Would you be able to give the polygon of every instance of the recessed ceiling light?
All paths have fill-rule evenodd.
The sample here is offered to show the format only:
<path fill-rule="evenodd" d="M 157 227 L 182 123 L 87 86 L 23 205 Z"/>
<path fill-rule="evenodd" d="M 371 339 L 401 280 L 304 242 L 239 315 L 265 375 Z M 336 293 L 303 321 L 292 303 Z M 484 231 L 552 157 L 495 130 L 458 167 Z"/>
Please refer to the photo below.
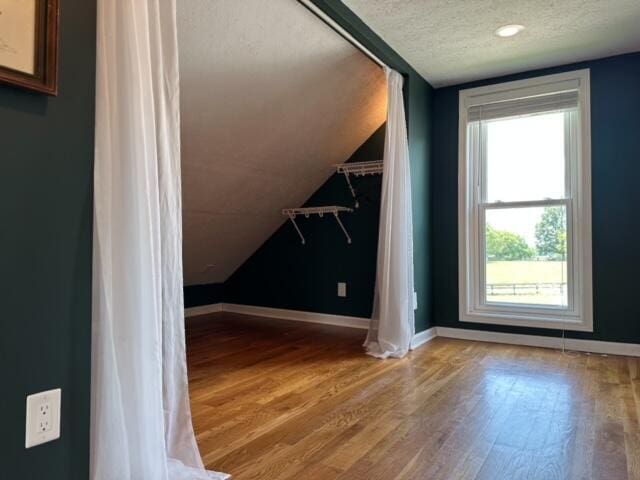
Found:
<path fill-rule="evenodd" d="M 521 25 L 517 24 L 511 24 L 509 25 L 502 26 L 495 30 L 495 35 L 499 36 L 504 38 L 513 36 L 521 32 L 525 27 Z"/>

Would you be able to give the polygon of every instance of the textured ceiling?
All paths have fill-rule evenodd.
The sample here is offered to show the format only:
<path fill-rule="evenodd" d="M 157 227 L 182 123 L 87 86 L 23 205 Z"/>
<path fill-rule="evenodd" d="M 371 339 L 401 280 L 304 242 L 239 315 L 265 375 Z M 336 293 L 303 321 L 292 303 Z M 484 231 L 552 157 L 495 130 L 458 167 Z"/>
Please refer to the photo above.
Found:
<path fill-rule="evenodd" d="M 220 282 L 229 277 L 285 220 L 280 214 L 282 208 L 299 206 L 334 172 L 332 165 L 345 161 L 384 121 L 386 113 L 386 85 L 382 70 L 294 0 L 178 0 L 178 28 L 180 55 L 181 92 L 184 265 L 185 284 Z"/>
<path fill-rule="evenodd" d="M 523 71 L 640 50 L 640 0 L 363 0 L 342 0 L 345 4 L 365 22 L 435 87 L 449 85 Z M 522 24 L 527 28 L 517 36 L 505 39 L 499 38 L 493 33 L 497 28 L 507 24 Z"/>

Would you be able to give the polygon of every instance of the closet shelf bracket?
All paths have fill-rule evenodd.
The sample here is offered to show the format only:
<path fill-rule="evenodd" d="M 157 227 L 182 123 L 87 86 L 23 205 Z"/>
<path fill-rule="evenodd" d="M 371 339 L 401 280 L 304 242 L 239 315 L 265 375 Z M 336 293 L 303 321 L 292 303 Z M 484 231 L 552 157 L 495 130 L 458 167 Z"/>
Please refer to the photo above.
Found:
<path fill-rule="evenodd" d="M 345 235 L 349 244 L 353 243 L 348 233 L 339 216 L 339 212 L 353 212 L 353 209 L 340 206 L 323 206 L 321 207 L 291 208 L 282 209 L 282 214 L 290 219 L 298 234 L 303 245 L 306 244 L 306 240 L 299 227 L 296 221 L 296 216 L 301 215 L 308 219 L 312 215 L 317 215 L 322 218 L 326 214 L 332 214 L 336 220 L 339 226 Z"/>
<path fill-rule="evenodd" d="M 355 201 L 355 208 L 360 208 L 355 189 L 352 184 L 350 177 L 351 174 L 356 177 L 383 173 L 383 161 L 369 161 L 367 162 L 357 162 L 335 165 L 337 173 L 345 175 L 344 176 L 350 191 Z"/>

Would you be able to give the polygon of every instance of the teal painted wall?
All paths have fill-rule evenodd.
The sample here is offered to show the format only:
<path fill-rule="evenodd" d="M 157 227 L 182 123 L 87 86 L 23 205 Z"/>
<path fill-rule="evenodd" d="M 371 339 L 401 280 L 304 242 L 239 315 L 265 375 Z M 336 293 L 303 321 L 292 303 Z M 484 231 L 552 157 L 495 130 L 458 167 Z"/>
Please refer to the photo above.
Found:
<path fill-rule="evenodd" d="M 88 479 L 89 451 L 92 216 L 92 186 L 95 62 L 95 0 L 62 0 L 61 4 L 60 93 L 58 97 L 49 97 L 0 85 L 0 273 L 0 291 L 2 295 L 2 333 L 0 337 L 0 432 L 0 478 L 12 479 L 83 480 Z M 62 387 L 62 435 L 59 440 L 26 450 L 24 446 L 25 424 L 25 399 L 28 394 L 57 387 Z"/>
<path fill-rule="evenodd" d="M 209 305 L 225 301 L 224 296 L 224 283 L 215 283 L 211 284 L 202 284 L 185 286 L 183 289 L 184 299 L 184 304 L 185 308 L 205 305 Z"/>
<path fill-rule="evenodd" d="M 408 79 L 408 98 L 407 103 L 409 147 L 410 151 L 412 183 L 413 227 L 414 251 L 414 271 L 415 289 L 418 299 L 418 307 L 415 312 L 416 332 L 422 331 L 434 326 L 432 315 L 432 276 L 431 243 L 432 238 L 430 196 L 431 169 L 432 119 L 432 106 L 433 91 L 430 85 L 417 74 L 411 74 Z"/>
<path fill-rule="evenodd" d="M 350 246 L 333 216 L 298 218 L 297 222 L 306 239 L 303 246 L 291 222 L 287 221 L 225 282 L 225 302 L 335 314 L 367 317 L 371 315 L 375 277 L 381 184 L 381 175 L 354 178 L 353 183 L 358 193 L 360 207 L 352 213 L 341 214 L 341 219 L 353 240 Z M 303 206 L 342 205 L 352 207 L 354 202 L 343 175 L 334 174 Z M 384 142 L 384 127 L 380 127 L 350 158 L 349 162 L 380 160 L 383 154 Z M 347 282 L 347 298 L 341 298 L 337 296 L 337 282 Z"/>
<path fill-rule="evenodd" d="M 464 323 L 458 320 L 457 195 L 458 160 L 458 93 L 460 89 L 584 68 L 591 69 L 593 277 L 594 297 L 594 333 L 566 333 L 569 337 L 611 341 L 640 343 L 640 305 L 636 299 L 640 264 L 640 250 L 637 245 L 640 234 L 640 215 L 637 210 L 640 205 L 640 136 L 640 53 L 636 53 L 451 87 L 436 90 L 433 100 L 433 181 L 431 186 L 433 228 L 433 315 L 437 325 L 451 327 L 554 336 L 560 335 L 559 331 Z"/>

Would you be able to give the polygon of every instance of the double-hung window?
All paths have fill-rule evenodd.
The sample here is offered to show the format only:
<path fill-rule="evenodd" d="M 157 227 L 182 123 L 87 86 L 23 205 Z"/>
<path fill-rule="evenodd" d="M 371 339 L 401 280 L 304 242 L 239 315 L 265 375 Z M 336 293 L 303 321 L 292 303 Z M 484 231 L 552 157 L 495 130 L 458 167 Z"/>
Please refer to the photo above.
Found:
<path fill-rule="evenodd" d="M 572 72 L 460 91 L 459 240 L 460 315 L 462 321 L 592 331 L 590 160 L 589 70 Z"/>

